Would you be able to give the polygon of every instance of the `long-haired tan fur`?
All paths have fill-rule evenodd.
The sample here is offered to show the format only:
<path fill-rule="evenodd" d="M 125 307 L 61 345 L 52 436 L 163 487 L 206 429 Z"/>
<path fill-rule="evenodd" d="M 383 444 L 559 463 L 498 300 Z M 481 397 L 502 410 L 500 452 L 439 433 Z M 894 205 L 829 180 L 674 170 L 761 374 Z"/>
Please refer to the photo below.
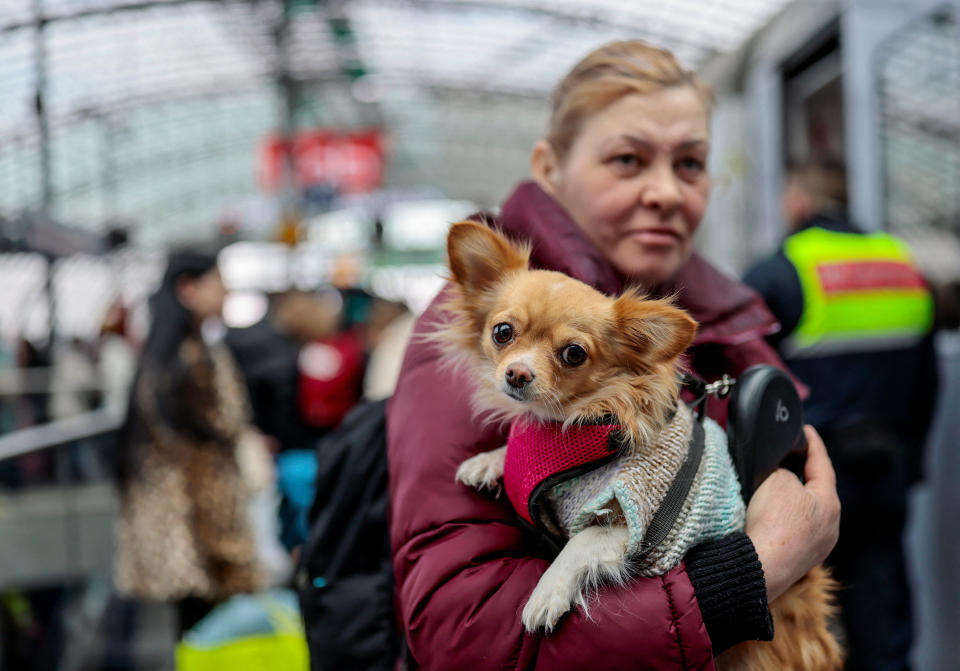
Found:
<path fill-rule="evenodd" d="M 629 439 L 647 445 L 660 433 L 677 401 L 676 371 L 679 357 L 693 339 L 696 323 L 667 300 L 651 300 L 632 290 L 614 300 L 558 272 L 527 270 L 530 248 L 516 245 L 482 225 L 466 222 L 453 225 L 447 242 L 452 282 L 441 306 L 442 319 L 427 337 L 441 348 L 445 364 L 465 369 L 476 386 L 473 396 L 474 411 L 493 421 L 509 422 L 521 416 L 570 425 L 612 415 L 620 418 Z M 540 373 L 536 398 L 524 404 L 508 397 L 497 385 L 497 369 L 509 350 L 500 351 L 490 343 L 491 315 L 517 321 L 518 343 L 537 355 Z M 566 369 L 550 356 L 550 327 L 555 324 L 568 324 L 570 339 L 587 348 L 591 359 L 579 370 Z"/>
<path fill-rule="evenodd" d="M 825 567 L 818 565 L 771 604 L 775 635 L 772 642 L 747 642 L 735 646 L 717 658 L 718 671 L 835 671 L 843 668 L 845 654 L 827 625 L 838 613 L 835 598 L 837 584 Z"/>

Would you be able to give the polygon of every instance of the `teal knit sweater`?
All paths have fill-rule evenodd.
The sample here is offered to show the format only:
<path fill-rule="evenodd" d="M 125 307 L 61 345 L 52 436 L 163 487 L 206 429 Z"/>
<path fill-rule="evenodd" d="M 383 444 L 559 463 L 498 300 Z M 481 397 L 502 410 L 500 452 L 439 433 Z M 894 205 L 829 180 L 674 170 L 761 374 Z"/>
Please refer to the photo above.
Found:
<path fill-rule="evenodd" d="M 629 554 L 636 554 L 649 524 L 686 456 L 692 433 L 693 415 L 683 403 L 654 445 L 635 446 L 610 463 L 582 476 L 571 479 L 553 488 L 546 496 L 565 534 L 572 535 L 593 524 L 625 523 L 630 532 Z M 704 421 L 705 439 L 703 455 L 696 477 L 678 517 L 666 538 L 634 568 L 639 575 L 659 575 L 676 566 L 690 548 L 705 541 L 718 539 L 744 528 L 745 506 L 741 497 L 740 486 L 728 451 L 725 431 L 709 417 Z"/>

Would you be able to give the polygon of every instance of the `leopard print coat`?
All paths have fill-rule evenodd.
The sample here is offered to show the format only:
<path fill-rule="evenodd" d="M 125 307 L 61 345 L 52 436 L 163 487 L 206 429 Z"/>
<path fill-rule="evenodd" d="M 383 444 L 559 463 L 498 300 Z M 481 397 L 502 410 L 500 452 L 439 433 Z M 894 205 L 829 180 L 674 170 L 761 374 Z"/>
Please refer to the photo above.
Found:
<path fill-rule="evenodd" d="M 245 391 L 228 352 L 219 347 L 207 347 L 199 338 L 189 337 L 182 343 L 177 371 L 141 371 L 131 400 L 137 425 L 135 449 L 139 450 L 139 468 L 123 489 L 121 511 L 116 526 L 115 580 L 119 592 L 136 597 L 163 600 L 197 597 L 218 600 L 235 593 L 254 591 L 263 585 L 248 516 L 249 492 L 236 458 L 236 448 L 249 422 Z"/>

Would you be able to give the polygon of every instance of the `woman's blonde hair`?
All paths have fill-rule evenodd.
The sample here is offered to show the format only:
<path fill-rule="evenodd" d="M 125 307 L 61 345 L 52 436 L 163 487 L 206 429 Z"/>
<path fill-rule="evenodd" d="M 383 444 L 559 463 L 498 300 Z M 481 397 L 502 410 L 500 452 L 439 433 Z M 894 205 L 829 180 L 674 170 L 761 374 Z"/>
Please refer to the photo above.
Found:
<path fill-rule="evenodd" d="M 626 95 L 634 93 L 648 94 L 672 87 L 691 86 L 702 100 L 709 115 L 713 99 L 712 91 L 693 71 L 683 68 L 671 53 L 638 40 L 612 42 L 595 49 L 574 66 L 554 90 L 552 97 L 552 110 L 546 137 L 558 159 L 562 161 L 567 154 L 585 119 Z"/>

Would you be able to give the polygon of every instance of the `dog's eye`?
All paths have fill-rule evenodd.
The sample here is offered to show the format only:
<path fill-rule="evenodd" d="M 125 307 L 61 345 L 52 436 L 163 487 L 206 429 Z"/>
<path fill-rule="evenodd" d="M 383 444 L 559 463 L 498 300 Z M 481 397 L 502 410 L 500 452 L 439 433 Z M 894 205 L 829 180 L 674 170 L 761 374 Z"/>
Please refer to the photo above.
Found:
<path fill-rule="evenodd" d="M 501 345 L 509 343 L 513 337 L 513 330 L 509 323 L 499 323 L 493 327 L 492 335 L 494 342 Z"/>
<path fill-rule="evenodd" d="M 586 360 L 587 356 L 586 352 L 583 347 L 575 344 L 570 344 L 561 351 L 561 358 L 564 363 L 570 366 L 579 366 Z"/>

